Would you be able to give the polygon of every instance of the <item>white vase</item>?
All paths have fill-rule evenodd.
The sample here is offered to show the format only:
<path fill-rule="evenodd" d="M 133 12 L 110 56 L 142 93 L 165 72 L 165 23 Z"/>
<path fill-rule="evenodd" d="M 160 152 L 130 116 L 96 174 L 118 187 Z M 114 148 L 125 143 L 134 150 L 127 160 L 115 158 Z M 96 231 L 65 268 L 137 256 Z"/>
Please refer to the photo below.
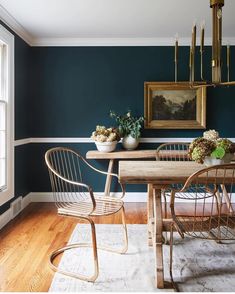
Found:
<path fill-rule="evenodd" d="M 221 159 L 217 159 L 210 156 L 206 156 L 204 160 L 204 164 L 207 166 L 217 165 L 219 164 L 223 164 L 230 163 L 233 158 L 233 154 L 229 153 L 226 153 L 224 157 Z"/>
<path fill-rule="evenodd" d="M 232 153 L 226 153 L 224 157 L 223 158 L 224 163 L 230 163 L 232 160 L 234 156 L 234 154 Z"/>
<path fill-rule="evenodd" d="M 134 138 L 130 135 L 126 135 L 128 136 L 123 137 L 122 142 L 123 148 L 127 150 L 133 150 L 137 148 L 139 144 L 139 139 Z"/>
<path fill-rule="evenodd" d="M 98 151 L 103 152 L 111 152 L 115 150 L 117 143 L 117 141 L 109 142 L 101 142 L 95 141 L 96 146 L 98 150 Z"/>

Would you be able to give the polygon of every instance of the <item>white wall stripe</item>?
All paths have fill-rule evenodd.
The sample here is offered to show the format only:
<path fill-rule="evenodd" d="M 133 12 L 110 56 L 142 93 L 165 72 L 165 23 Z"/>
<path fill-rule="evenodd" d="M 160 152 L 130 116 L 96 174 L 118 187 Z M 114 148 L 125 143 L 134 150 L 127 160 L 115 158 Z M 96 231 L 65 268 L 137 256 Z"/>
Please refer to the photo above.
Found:
<path fill-rule="evenodd" d="M 31 143 L 31 138 L 25 138 L 27 139 L 23 139 L 15 140 L 14 142 L 14 146 L 18 146 L 27 144 Z"/>
<path fill-rule="evenodd" d="M 180 142 L 184 142 L 188 143 L 193 142 L 191 141 L 195 138 L 140 138 L 140 142 L 143 143 L 161 143 Z"/>
<path fill-rule="evenodd" d="M 90 138 L 88 137 L 82 138 L 84 137 L 73 138 L 60 137 L 56 138 L 31 138 L 31 143 L 91 143 L 95 142 Z"/>
<path fill-rule="evenodd" d="M 57 137 L 53 138 L 28 138 L 16 140 L 15 139 L 14 146 L 18 146 L 33 143 L 42 143 L 40 144 L 47 143 L 94 143 L 94 142 L 91 138 L 87 137 L 68 138 L 66 137 Z M 163 138 L 159 138 L 153 137 L 155 138 L 140 138 L 140 142 L 143 143 L 158 143 L 183 142 L 190 143 L 195 138 L 166 138 L 168 137 Z M 235 142 L 235 138 L 228 138 L 232 141 Z"/>

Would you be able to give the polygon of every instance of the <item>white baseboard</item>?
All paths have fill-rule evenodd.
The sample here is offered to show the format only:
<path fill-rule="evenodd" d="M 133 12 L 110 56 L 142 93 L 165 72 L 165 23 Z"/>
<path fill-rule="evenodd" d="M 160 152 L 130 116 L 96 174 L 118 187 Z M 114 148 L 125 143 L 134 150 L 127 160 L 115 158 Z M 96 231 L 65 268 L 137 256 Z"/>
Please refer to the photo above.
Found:
<path fill-rule="evenodd" d="M 11 219 L 12 215 L 12 211 L 13 210 L 9 209 L 8 210 L 4 212 L 4 213 L 0 215 L 0 229 L 2 229 Z"/>
<path fill-rule="evenodd" d="M 51 192 L 31 192 L 22 198 L 22 210 L 27 207 L 30 203 L 35 202 L 54 202 L 53 195 Z M 147 202 L 147 192 L 141 192 L 143 193 L 137 192 L 127 192 L 124 198 L 124 202 Z M 12 207 L 11 207 L 6 211 L 0 215 L 0 230 L 8 223 L 13 219 L 12 215 Z M 119 197 L 121 193 L 114 193 L 114 195 L 119 195 Z"/>
<path fill-rule="evenodd" d="M 51 192 L 32 192 L 28 194 L 30 197 L 30 201 L 33 202 L 54 202 L 53 195 Z M 128 192 L 125 194 L 124 201 L 125 202 L 147 202 L 147 192 Z M 121 193 L 112 193 L 110 194 L 114 196 L 116 195 L 120 197 L 121 195 Z M 102 194 L 102 192 L 97 192 L 97 194 Z"/>
<path fill-rule="evenodd" d="M 31 192 L 24 197 L 23 196 L 22 203 L 22 210 L 26 207 L 31 203 L 36 202 L 54 202 L 53 195 L 51 192 Z M 124 199 L 123 199 L 125 203 L 136 202 L 136 203 L 147 202 L 147 192 L 127 192 L 125 195 Z M 9 222 L 12 220 L 12 207 L 11 207 L 6 211 L 0 215 L 0 230 Z M 233 193 L 232 196 L 232 202 L 235 203 L 235 193 Z M 122 194 L 120 193 L 111 193 L 111 195 L 115 196 L 115 195 L 119 196 Z M 185 202 L 185 200 L 183 199 L 178 199 L 175 201 L 180 202 Z M 187 199 L 187 203 L 191 202 Z M 103 194 L 98 192 L 97 192 L 97 194 Z"/>
<path fill-rule="evenodd" d="M 31 202 L 31 193 L 28 193 L 24 198 L 23 196 L 22 203 L 22 207 L 23 209 L 28 206 Z"/>
<path fill-rule="evenodd" d="M 30 203 L 33 202 L 54 202 L 53 196 L 52 192 L 31 192 L 26 196 L 30 197 Z M 124 197 L 123 199 L 124 203 L 134 202 L 136 203 L 147 202 L 147 192 L 126 192 Z M 194 200 L 187 199 L 189 200 L 181 199 L 175 199 L 176 202 L 189 203 L 193 201 Z M 235 204 L 235 193 L 232 193 L 231 202 Z M 111 196 L 115 196 L 120 197 L 121 193 L 117 192 L 119 193 L 111 193 Z M 210 202 L 212 198 L 208 198 L 205 202 Z M 99 194 L 101 195 L 104 193 L 100 192 L 95 192 L 95 194 Z M 200 199 L 196 201 L 199 202 L 204 202 L 204 200 Z M 170 199 L 170 197 L 167 198 Z M 192 193 L 187 193 L 190 194 Z"/>
<path fill-rule="evenodd" d="M 13 210 L 12 205 L 9 209 L 2 214 L 0 216 L 0 230 L 9 222 L 15 217 L 13 217 L 12 208 Z M 32 193 L 27 194 L 23 199 L 22 197 L 22 210 L 26 207 L 31 203 L 31 196 L 30 194 Z"/>

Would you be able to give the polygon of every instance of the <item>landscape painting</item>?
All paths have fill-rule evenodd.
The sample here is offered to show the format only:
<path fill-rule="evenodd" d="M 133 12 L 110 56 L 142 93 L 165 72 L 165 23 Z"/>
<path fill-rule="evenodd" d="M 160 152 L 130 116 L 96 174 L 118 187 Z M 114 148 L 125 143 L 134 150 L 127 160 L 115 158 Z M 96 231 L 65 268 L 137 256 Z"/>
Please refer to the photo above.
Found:
<path fill-rule="evenodd" d="M 197 91 L 193 89 L 189 89 L 187 90 L 175 90 L 169 91 L 165 90 L 159 90 L 153 91 L 152 96 L 152 119 L 155 120 L 196 120 L 196 105 Z"/>
<path fill-rule="evenodd" d="M 206 87 L 200 86 L 192 88 L 189 84 L 184 82 L 178 83 L 171 83 L 167 82 L 163 83 L 153 82 L 145 82 L 145 128 L 189 129 L 201 129 L 206 127 Z"/>

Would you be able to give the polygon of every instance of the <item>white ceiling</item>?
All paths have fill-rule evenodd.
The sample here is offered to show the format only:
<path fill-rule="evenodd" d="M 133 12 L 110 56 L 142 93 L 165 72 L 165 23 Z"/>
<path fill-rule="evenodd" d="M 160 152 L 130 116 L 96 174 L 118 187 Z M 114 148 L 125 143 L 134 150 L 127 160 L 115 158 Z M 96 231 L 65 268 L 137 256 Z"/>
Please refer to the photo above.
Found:
<path fill-rule="evenodd" d="M 32 45 L 59 45 L 63 44 L 72 45 L 90 45 L 95 44 L 112 45 L 168 45 L 173 43 L 175 34 L 178 33 L 181 44 L 189 44 L 191 35 L 191 28 L 194 21 L 198 23 L 198 36 L 200 28 L 200 22 L 205 19 L 206 27 L 206 43 L 209 42 L 211 34 L 211 10 L 209 6 L 209 0 L 0 0 L 0 16 L 2 20 L 19 33 L 26 41 Z M 223 8 L 223 39 L 225 43 L 235 44 L 235 0 L 225 0 L 225 5 Z"/>

